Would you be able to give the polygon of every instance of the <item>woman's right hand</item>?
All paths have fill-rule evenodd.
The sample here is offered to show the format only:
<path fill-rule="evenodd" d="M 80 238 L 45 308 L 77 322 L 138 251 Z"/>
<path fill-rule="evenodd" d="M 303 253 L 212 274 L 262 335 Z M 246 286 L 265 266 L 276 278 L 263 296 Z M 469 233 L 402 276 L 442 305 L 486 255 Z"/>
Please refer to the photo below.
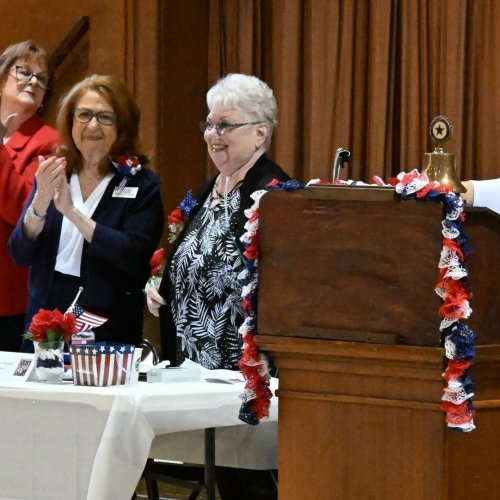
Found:
<path fill-rule="evenodd" d="M 0 142 L 3 142 L 3 138 L 4 138 L 11 123 L 15 118 L 17 115 L 17 113 L 12 113 L 5 118 L 5 120 L 1 121 L 0 122 Z"/>
<path fill-rule="evenodd" d="M 146 298 L 147 306 L 151 314 L 152 314 L 156 317 L 159 317 L 159 311 L 160 307 L 166 304 L 166 302 L 163 297 L 159 293 L 158 288 L 148 287 L 146 294 Z"/>
<path fill-rule="evenodd" d="M 36 206 L 41 212 L 45 212 L 54 197 L 57 187 L 60 185 L 61 179 L 64 175 L 64 171 L 66 163 L 66 159 L 63 157 L 57 158 L 56 156 L 52 156 L 46 159 L 42 156 L 38 156 L 39 165 L 35 175 L 37 183 L 37 191 L 35 196 L 36 202 Z"/>

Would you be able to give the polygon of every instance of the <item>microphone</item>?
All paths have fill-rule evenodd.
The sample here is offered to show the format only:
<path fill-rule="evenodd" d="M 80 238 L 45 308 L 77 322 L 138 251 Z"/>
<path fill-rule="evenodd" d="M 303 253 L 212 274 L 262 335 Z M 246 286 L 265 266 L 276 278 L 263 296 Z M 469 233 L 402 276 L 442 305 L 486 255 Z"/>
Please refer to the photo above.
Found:
<path fill-rule="evenodd" d="M 340 168 L 344 167 L 344 164 L 347 163 L 351 166 L 351 153 L 346 149 L 339 147 L 336 151 L 333 164 L 333 169 L 332 182 L 334 183 L 338 180 L 340 172 Z"/>

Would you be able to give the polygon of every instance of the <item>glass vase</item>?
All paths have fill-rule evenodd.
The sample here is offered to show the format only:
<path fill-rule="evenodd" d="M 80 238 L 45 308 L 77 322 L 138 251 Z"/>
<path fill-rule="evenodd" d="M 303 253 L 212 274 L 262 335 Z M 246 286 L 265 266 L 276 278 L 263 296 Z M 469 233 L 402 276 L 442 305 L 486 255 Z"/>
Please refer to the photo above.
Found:
<path fill-rule="evenodd" d="M 42 342 L 34 342 L 36 379 L 39 381 L 50 383 L 61 383 L 63 378 L 64 370 L 64 341 L 44 341 Z"/>

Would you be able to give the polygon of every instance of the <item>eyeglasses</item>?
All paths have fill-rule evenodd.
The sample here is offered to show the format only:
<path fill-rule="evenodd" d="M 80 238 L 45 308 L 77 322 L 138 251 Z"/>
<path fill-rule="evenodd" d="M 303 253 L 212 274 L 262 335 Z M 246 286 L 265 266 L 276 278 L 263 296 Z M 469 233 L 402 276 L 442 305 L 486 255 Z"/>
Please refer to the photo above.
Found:
<path fill-rule="evenodd" d="M 27 83 L 31 81 L 33 77 L 35 77 L 38 85 L 41 89 L 46 90 L 48 87 L 48 77 L 47 73 L 42 72 L 38 73 L 33 72 L 28 66 L 17 65 L 12 67 L 15 69 L 15 75 L 16 80 L 20 82 Z"/>
<path fill-rule="evenodd" d="M 214 129 L 218 135 L 223 135 L 228 132 L 234 129 L 245 126 L 250 125 L 254 125 L 262 122 L 257 122 L 235 123 L 237 124 L 223 122 L 216 124 L 212 123 L 208 121 L 201 121 L 199 125 L 202 132 L 207 133 Z"/>
<path fill-rule="evenodd" d="M 116 114 L 110 111 L 101 111 L 95 112 L 89 109 L 85 108 L 73 108 L 73 118 L 78 121 L 82 123 L 88 123 L 95 117 L 100 124 L 106 126 L 110 126 L 114 124 L 116 119 Z"/>

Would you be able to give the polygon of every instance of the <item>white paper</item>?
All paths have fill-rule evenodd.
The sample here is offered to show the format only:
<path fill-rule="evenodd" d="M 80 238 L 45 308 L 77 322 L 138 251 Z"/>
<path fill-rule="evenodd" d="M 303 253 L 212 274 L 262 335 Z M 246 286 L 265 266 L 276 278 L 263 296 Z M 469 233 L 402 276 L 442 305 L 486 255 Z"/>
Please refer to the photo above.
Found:
<path fill-rule="evenodd" d="M 24 353 L 0 351 L 0 381 L 26 381 L 33 370 L 34 366 L 33 357 L 35 356 L 31 353 Z"/>

